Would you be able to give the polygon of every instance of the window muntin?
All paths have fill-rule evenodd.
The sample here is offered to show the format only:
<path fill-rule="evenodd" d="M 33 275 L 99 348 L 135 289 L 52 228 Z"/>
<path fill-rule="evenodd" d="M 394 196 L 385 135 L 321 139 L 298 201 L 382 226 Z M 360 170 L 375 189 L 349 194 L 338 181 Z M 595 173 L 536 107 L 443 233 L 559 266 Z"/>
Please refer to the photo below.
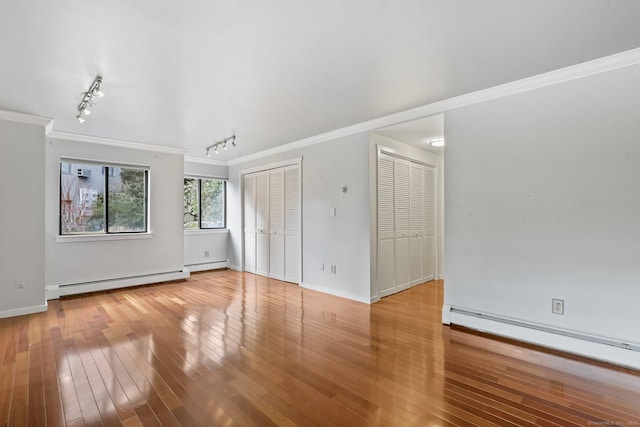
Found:
<path fill-rule="evenodd" d="M 184 230 L 211 229 L 216 229 L 225 228 L 226 224 L 226 181 L 218 179 L 192 178 L 184 178 Z"/>
<path fill-rule="evenodd" d="M 133 233 L 145 233 L 148 229 L 148 169 L 131 166 L 109 165 L 62 160 L 60 168 L 60 235 L 112 234 Z"/>

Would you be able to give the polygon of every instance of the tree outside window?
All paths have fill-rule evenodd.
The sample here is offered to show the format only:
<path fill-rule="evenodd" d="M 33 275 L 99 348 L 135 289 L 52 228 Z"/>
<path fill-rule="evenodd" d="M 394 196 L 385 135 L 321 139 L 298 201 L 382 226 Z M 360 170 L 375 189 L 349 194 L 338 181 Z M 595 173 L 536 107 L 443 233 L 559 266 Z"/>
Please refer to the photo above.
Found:
<path fill-rule="evenodd" d="M 212 179 L 184 178 L 184 230 L 225 228 L 225 224 L 226 205 L 226 184 L 224 180 Z"/>
<path fill-rule="evenodd" d="M 79 163 L 71 161 L 62 161 L 60 171 L 60 235 L 80 234 L 135 233 L 147 231 L 147 220 L 148 170 L 134 167 L 103 165 L 91 163 Z"/>

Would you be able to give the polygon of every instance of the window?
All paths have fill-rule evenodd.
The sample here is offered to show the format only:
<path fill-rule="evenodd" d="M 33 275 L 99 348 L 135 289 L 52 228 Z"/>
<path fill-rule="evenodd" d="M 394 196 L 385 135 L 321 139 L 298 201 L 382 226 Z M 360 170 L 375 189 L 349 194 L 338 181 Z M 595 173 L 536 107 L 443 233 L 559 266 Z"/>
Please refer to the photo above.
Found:
<path fill-rule="evenodd" d="M 132 166 L 108 165 L 62 160 L 60 168 L 60 235 L 95 234 L 141 233 L 147 232 L 148 202 L 148 169 Z"/>
<path fill-rule="evenodd" d="M 225 180 L 213 179 L 184 178 L 184 229 L 188 230 L 224 228 L 226 225 L 226 184 Z"/>

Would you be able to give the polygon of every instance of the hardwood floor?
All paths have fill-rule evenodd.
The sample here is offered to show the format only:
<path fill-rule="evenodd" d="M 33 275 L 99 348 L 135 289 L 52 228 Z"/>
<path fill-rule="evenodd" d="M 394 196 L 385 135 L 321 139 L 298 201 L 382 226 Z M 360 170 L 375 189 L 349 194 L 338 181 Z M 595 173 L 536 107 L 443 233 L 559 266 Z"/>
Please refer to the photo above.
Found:
<path fill-rule="evenodd" d="M 50 301 L 47 313 L 0 320 L 0 426 L 128 426 L 274 426 L 519 425 L 567 426 L 576 425 L 640 425 L 640 374 L 441 326 L 442 282 L 428 282 L 370 306 L 306 290 L 294 285 L 230 270 L 196 274 L 188 280 Z"/>

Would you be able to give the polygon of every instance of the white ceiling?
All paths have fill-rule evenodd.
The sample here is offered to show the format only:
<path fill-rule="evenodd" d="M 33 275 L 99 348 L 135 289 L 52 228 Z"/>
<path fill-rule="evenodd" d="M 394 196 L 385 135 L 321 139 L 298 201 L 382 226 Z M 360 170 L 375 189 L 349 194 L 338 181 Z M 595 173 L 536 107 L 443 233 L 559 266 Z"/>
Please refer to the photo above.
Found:
<path fill-rule="evenodd" d="M 432 116 L 376 130 L 375 133 L 381 134 L 397 141 L 400 141 L 437 154 L 444 154 L 444 147 L 432 147 L 428 144 L 429 140 L 433 138 L 444 137 L 444 114 L 438 114 Z"/>
<path fill-rule="evenodd" d="M 189 148 L 188 156 L 204 157 L 204 147 L 236 132 L 238 147 L 220 156 L 222 160 L 232 159 L 389 114 L 640 46 L 640 1 L 632 0 L 339 0 L 309 1 L 209 0 L 158 1 L 0 0 L 0 108 L 54 118 L 53 130 L 141 143 Z M 81 125 L 74 119 L 81 94 L 98 74 L 103 75 L 105 97 L 98 100 L 91 116 Z"/>

